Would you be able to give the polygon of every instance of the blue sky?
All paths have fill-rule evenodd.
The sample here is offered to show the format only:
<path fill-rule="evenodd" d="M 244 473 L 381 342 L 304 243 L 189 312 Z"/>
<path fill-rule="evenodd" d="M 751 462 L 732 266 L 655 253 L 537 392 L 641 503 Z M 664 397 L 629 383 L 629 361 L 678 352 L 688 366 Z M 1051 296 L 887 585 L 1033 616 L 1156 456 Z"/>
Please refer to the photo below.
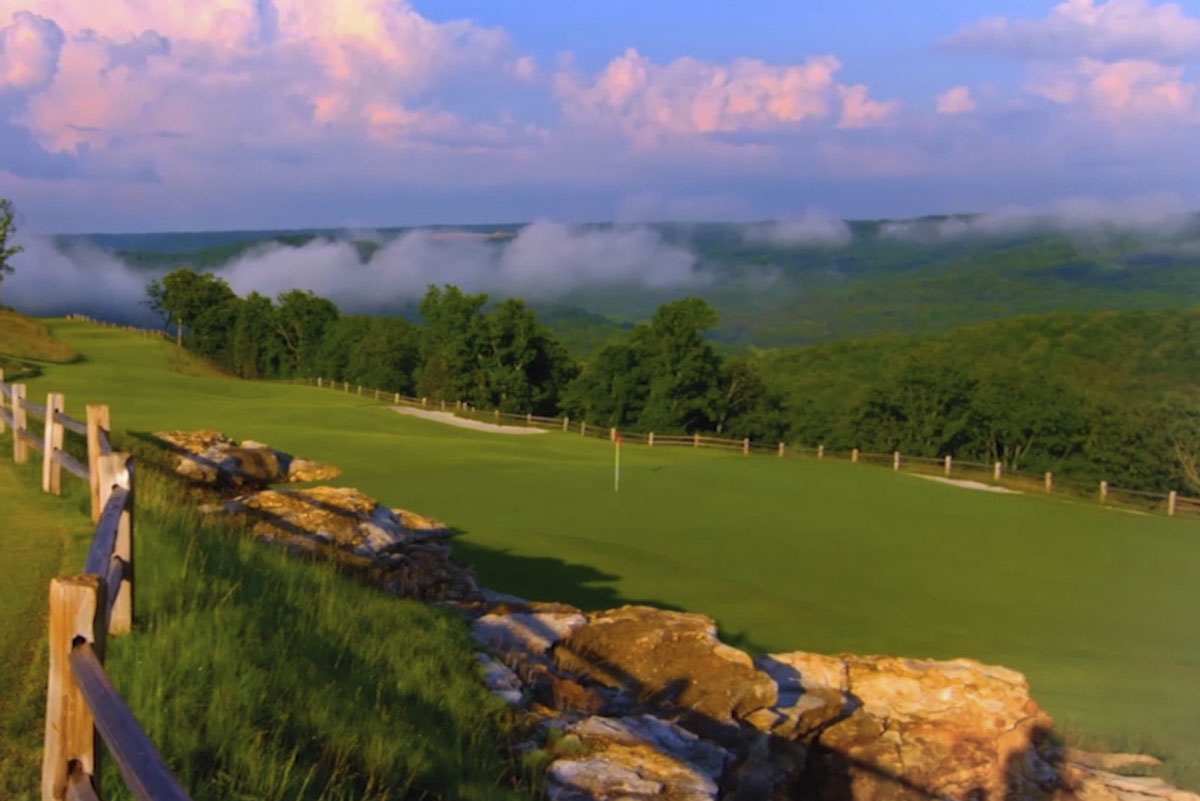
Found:
<path fill-rule="evenodd" d="M 0 0 L 0 194 L 16 201 L 24 226 L 35 231 L 110 231 L 408 224 L 447 222 L 793 218 L 813 211 L 847 217 L 1050 208 L 1077 200 L 1195 209 L 1200 168 L 1200 4 L 1126 0 L 884 3 L 740 2 L 484 2 L 480 0 L 165 0 L 151 4 L 125 0 Z"/>

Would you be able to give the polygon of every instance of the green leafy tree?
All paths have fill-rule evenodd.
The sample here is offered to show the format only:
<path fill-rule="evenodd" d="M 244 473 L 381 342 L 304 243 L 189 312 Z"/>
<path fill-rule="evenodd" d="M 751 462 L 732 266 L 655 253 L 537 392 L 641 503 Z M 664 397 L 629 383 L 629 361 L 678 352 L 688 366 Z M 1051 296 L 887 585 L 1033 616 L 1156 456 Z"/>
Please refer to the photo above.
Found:
<path fill-rule="evenodd" d="M 649 389 L 649 375 L 638 351 L 629 342 L 614 342 L 601 347 L 585 365 L 579 375 L 566 389 L 564 403 L 570 415 L 604 427 L 622 427 L 633 424 L 640 417 Z"/>
<path fill-rule="evenodd" d="M 641 429 L 665 432 L 711 431 L 720 395 L 718 384 L 720 360 L 712 346 L 702 338 L 702 334 L 717 324 L 717 313 L 701 298 L 687 298 L 659 306 L 648 326 L 638 326 L 633 335 L 635 349 L 639 351 L 649 377 L 649 390 L 637 424 Z"/>
<path fill-rule="evenodd" d="M 276 331 L 276 308 L 270 299 L 256 292 L 251 292 L 239 305 L 234 326 L 231 359 L 233 368 L 237 375 L 246 378 L 267 378 L 280 376 L 284 356 L 282 344 Z"/>
<path fill-rule="evenodd" d="M 180 268 L 169 273 L 161 279 L 153 279 L 146 287 L 148 305 L 163 317 L 165 325 L 175 324 L 178 344 L 183 344 L 185 330 L 189 345 L 206 356 L 214 357 L 227 348 L 233 322 L 236 317 L 236 295 L 222 279 L 206 273 L 198 273 L 188 268 Z"/>
<path fill-rule="evenodd" d="M 340 314 L 335 304 L 309 291 L 293 290 L 279 295 L 277 310 L 274 316 L 274 329 L 282 345 L 288 372 L 294 375 L 313 375 L 316 361 L 326 332 L 338 319 Z"/>
<path fill-rule="evenodd" d="M 565 349 L 548 329 L 539 323 L 534 313 L 519 299 L 507 299 L 484 315 L 485 339 L 480 368 L 475 376 L 477 384 L 469 398 L 478 406 L 496 408 L 511 412 L 531 412 L 544 415 L 555 414 L 558 410 L 563 390 L 576 373 L 576 367 Z"/>
<path fill-rule="evenodd" d="M 12 260 L 15 256 L 21 253 L 23 249 L 19 246 L 11 243 L 16 234 L 15 217 L 13 206 L 9 199 L 0 198 L 0 285 L 2 285 L 4 278 L 14 272 Z"/>
<path fill-rule="evenodd" d="M 430 286 L 418 308 L 425 322 L 420 351 L 423 364 L 417 380 L 417 391 L 424 396 L 453 400 L 474 400 L 478 406 L 485 383 L 479 376 L 487 334 L 482 310 L 488 299 L 486 294 L 465 294 L 455 286 L 440 287 Z"/>

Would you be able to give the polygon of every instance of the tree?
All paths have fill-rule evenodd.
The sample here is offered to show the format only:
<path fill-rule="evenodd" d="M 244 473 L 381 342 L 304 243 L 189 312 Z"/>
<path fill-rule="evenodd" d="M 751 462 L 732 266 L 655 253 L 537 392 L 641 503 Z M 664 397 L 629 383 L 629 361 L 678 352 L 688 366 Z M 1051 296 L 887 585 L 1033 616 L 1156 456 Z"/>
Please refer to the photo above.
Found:
<path fill-rule="evenodd" d="M 0 285 L 4 278 L 14 272 L 14 268 L 11 262 L 12 258 L 21 253 L 23 248 L 9 242 L 16 234 L 13 207 L 11 201 L 0 197 Z"/>
<path fill-rule="evenodd" d="M 552 414 L 558 411 L 561 393 L 577 371 L 566 350 L 546 327 L 541 325 L 532 311 L 520 300 L 508 299 L 484 315 L 485 335 L 484 350 L 470 399 L 479 406 L 497 408 L 504 411 Z"/>
<path fill-rule="evenodd" d="M 467 295 L 456 287 L 448 285 L 442 288 L 430 286 L 418 309 L 426 323 L 421 345 L 422 368 L 417 383 L 418 393 L 438 399 L 473 400 L 478 406 L 484 385 L 478 373 L 487 336 L 481 311 L 488 298 L 486 294 Z"/>
<path fill-rule="evenodd" d="M 642 352 L 650 382 L 645 404 L 637 424 L 645 430 L 668 432 L 677 431 L 690 432 L 711 430 L 719 395 L 718 383 L 720 359 L 711 345 L 702 339 L 702 333 L 717 324 L 717 314 L 704 299 L 692 297 L 665 304 L 657 309 L 649 325 L 636 328 L 633 337 L 634 348 Z"/>
<path fill-rule="evenodd" d="M 571 416 L 605 427 L 621 427 L 632 424 L 640 417 L 649 389 L 649 376 L 637 350 L 629 342 L 614 342 L 601 347 L 584 367 L 579 376 L 567 387 L 564 403 Z"/>
<path fill-rule="evenodd" d="M 198 351 L 210 357 L 227 347 L 235 310 L 230 304 L 238 299 L 226 282 L 210 274 L 196 272 L 188 268 L 180 268 L 169 273 L 161 279 L 154 279 L 146 286 L 147 305 L 162 316 L 166 325 L 175 324 L 178 344 L 182 344 L 185 328 L 188 332 L 189 344 Z"/>
<path fill-rule="evenodd" d="M 327 330 L 340 316 L 338 309 L 331 301 L 304 290 L 292 290 L 279 296 L 279 302 L 274 319 L 274 328 L 280 339 L 292 374 L 301 375 L 311 374 Z"/>

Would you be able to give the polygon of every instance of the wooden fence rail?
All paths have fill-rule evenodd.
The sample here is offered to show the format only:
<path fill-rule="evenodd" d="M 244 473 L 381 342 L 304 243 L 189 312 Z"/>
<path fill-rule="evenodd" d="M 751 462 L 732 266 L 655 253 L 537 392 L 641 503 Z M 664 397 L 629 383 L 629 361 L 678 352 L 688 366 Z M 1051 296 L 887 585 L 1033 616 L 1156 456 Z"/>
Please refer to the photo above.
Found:
<path fill-rule="evenodd" d="M 1200 499 L 1181 496 L 1177 491 L 1160 493 L 1114 487 L 1104 480 L 1097 485 L 1059 479 L 1049 472 L 1034 477 L 1006 469 L 1001 461 L 987 463 L 956 459 L 951 455 L 928 457 L 899 453 L 874 453 L 855 448 L 848 452 L 834 452 L 821 444 L 806 447 L 782 442 L 770 443 L 697 434 L 670 434 L 620 431 L 622 442 L 657 447 L 717 448 L 749 455 L 755 453 L 768 454 L 783 458 L 847 459 L 851 462 L 888 467 L 894 470 L 952 477 L 969 476 L 973 479 L 1043 493 L 1064 492 L 1082 496 L 1093 495 L 1100 503 L 1162 512 L 1169 516 L 1200 516 Z M 366 389 L 367 393 L 377 400 L 424 409 L 435 408 L 451 412 L 457 416 L 493 423 L 512 421 L 528 426 L 612 440 L 619 432 L 614 428 L 589 425 L 582 421 L 575 423 L 568 417 L 551 417 L 473 408 L 464 401 L 405 396 L 399 392 Z M 314 386 L 349 392 L 351 384 L 320 378 L 304 378 L 296 381 Z M 360 396 L 364 390 L 360 385 L 355 385 Z"/>
<path fill-rule="evenodd" d="M 138 801 L 189 801 L 189 796 L 180 786 L 102 668 L 106 637 L 131 631 L 134 611 L 134 463 L 131 454 L 112 450 L 107 406 L 88 406 L 86 423 L 65 415 L 63 394 L 50 393 L 44 406 L 27 401 L 24 384 L 6 385 L 0 370 L 0 433 L 12 427 L 15 462 L 27 462 L 27 450 L 17 445 L 30 446 L 43 452 L 42 486 L 45 493 L 61 494 L 61 468 L 89 484 L 95 529 L 81 574 L 51 579 L 49 590 L 49 662 L 41 788 L 42 801 L 98 798 L 94 780 L 98 762 L 97 732 L 119 769 L 127 787 Z M 87 465 L 64 449 L 65 430 L 87 438 Z M 30 414 L 43 419 L 43 437 L 39 439 L 27 430 Z"/>

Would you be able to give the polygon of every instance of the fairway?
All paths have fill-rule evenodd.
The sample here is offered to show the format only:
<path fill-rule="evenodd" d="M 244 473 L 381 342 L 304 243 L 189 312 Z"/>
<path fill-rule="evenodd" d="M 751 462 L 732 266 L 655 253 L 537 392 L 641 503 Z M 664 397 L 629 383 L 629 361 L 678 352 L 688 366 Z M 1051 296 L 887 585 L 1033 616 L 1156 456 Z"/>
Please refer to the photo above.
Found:
<path fill-rule="evenodd" d="M 945 658 L 965 656 L 1015 667 L 1029 675 L 1035 696 L 1064 725 L 1123 748 L 1148 748 L 1171 758 L 1194 786 L 1200 777 L 1191 755 L 1200 751 L 1200 529 L 1194 521 L 1138 515 L 1043 497 L 972 492 L 865 465 L 752 457 L 684 448 L 625 448 L 620 494 L 612 491 L 612 452 L 609 443 L 565 434 L 509 438 L 400 415 L 364 398 L 302 386 L 240 381 L 172 368 L 178 361 L 169 344 L 75 322 L 53 321 L 51 330 L 85 358 L 74 365 L 47 365 L 28 391 L 35 401 L 51 389 L 66 393 L 67 413 L 80 418 L 85 402 L 109 403 L 115 428 L 136 431 L 209 427 L 343 467 L 342 484 L 358 487 L 390 504 L 437 516 L 463 532 L 455 553 L 477 566 L 483 584 L 530 598 L 562 600 L 590 608 L 645 601 L 713 615 L 730 641 L 755 650 L 847 651 Z"/>

